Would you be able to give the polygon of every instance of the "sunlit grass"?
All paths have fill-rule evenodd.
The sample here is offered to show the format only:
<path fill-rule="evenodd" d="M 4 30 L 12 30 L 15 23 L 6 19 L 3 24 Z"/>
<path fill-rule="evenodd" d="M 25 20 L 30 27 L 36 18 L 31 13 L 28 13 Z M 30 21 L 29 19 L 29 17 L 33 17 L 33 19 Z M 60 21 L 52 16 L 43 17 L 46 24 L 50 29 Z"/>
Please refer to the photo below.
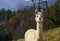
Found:
<path fill-rule="evenodd" d="M 19 39 L 16 41 L 24 41 L 24 39 Z M 14 41 L 13 39 L 12 41 Z"/>
<path fill-rule="evenodd" d="M 20 40 L 16 40 L 19 41 L 24 41 L 24 39 L 18 39 Z"/>
<path fill-rule="evenodd" d="M 60 41 L 60 27 L 58 28 L 52 29 L 48 31 L 47 30 L 46 36 L 48 41 Z"/>

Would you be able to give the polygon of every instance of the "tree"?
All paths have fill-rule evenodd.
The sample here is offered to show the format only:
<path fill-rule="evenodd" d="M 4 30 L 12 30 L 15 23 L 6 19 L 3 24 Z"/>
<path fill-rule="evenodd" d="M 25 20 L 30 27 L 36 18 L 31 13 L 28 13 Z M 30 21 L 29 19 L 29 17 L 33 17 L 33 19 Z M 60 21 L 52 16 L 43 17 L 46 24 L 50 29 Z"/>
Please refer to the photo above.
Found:
<path fill-rule="evenodd" d="M 49 9 L 49 18 L 47 18 L 54 22 L 54 23 L 57 27 L 60 23 L 60 7 L 59 3 L 60 5 L 60 0 L 57 0 L 54 5 L 50 6 Z"/>
<path fill-rule="evenodd" d="M 11 16 L 12 12 L 9 8 L 6 12 L 6 21 L 8 21 Z"/>
<path fill-rule="evenodd" d="M 47 0 L 45 0 L 46 4 L 47 11 L 48 13 L 48 18 L 49 16 L 49 9 Z"/>
<path fill-rule="evenodd" d="M 34 6 L 34 11 L 35 9 L 35 5 L 34 0 L 30 0 L 32 1 Z"/>
<path fill-rule="evenodd" d="M 0 21 L 5 21 L 6 13 L 6 11 L 3 7 L 0 11 Z"/>
<path fill-rule="evenodd" d="M 40 1 L 42 0 L 39 0 L 39 11 L 41 9 L 40 5 Z"/>
<path fill-rule="evenodd" d="M 57 0 L 56 4 L 55 2 L 55 10 L 56 20 L 58 26 L 60 23 L 60 0 Z"/>

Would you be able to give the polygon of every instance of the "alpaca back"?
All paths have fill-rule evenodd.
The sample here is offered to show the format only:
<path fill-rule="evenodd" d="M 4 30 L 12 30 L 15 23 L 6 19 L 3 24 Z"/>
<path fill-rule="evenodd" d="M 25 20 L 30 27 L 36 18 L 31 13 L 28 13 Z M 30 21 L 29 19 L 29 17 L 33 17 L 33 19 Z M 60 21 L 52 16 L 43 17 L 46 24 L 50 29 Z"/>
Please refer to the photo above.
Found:
<path fill-rule="evenodd" d="M 25 33 L 25 41 L 36 41 L 36 30 L 34 29 L 30 29 L 26 31 L 28 32 Z"/>

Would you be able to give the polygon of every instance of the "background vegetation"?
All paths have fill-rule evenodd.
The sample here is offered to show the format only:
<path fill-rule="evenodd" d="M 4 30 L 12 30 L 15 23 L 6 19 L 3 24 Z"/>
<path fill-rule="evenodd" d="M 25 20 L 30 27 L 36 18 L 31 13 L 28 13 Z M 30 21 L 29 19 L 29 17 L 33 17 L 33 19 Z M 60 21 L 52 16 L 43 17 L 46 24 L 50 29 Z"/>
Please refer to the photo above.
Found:
<path fill-rule="evenodd" d="M 34 11 L 32 7 L 26 7 L 22 9 L 18 9 L 17 11 L 11 11 L 10 9 L 6 10 L 4 8 L 0 10 L 0 41 L 12 41 L 12 40 L 20 40 L 20 41 L 24 41 L 23 37 L 24 38 L 24 34 L 25 34 L 26 30 L 30 29 L 31 28 L 37 29 L 35 28 L 36 27 L 36 22 L 35 22 L 34 17 L 35 15 L 34 15 Z M 46 19 L 46 23 L 44 24 L 44 29 L 46 33 L 46 36 L 48 41 L 60 41 L 60 27 L 59 26 L 60 26 L 60 0 L 57 0 L 57 2 L 54 5 L 52 5 L 49 7 L 49 17 L 50 19 Z M 50 20 L 51 19 L 51 20 Z"/>

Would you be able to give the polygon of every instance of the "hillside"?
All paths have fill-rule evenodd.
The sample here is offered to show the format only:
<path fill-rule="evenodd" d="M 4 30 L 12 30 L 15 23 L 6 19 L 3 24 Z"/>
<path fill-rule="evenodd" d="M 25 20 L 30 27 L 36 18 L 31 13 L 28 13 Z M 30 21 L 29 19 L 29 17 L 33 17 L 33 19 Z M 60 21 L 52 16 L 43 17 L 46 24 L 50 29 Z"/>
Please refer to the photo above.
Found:
<path fill-rule="evenodd" d="M 47 41 L 60 41 L 60 27 L 54 29 L 50 29 L 50 30 L 46 32 Z M 17 41 L 24 41 L 24 39 L 20 39 Z"/>
<path fill-rule="evenodd" d="M 48 31 L 47 32 L 46 34 L 48 41 L 60 41 L 60 27 L 54 29 L 52 29 Z"/>

